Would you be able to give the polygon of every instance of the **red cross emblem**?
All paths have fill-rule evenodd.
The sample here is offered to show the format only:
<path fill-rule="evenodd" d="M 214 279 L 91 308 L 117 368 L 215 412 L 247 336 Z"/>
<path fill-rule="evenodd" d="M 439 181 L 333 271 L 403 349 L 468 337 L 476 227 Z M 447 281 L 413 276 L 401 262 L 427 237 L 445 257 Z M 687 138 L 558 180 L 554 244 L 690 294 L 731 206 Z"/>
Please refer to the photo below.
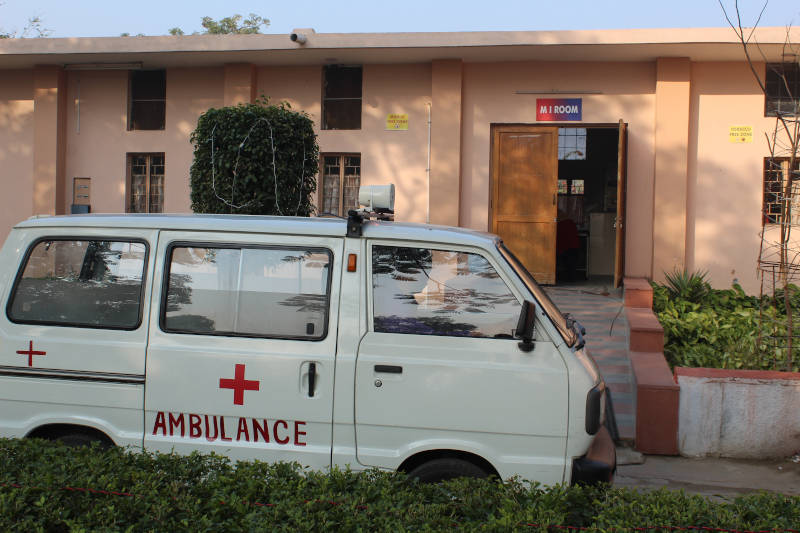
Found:
<path fill-rule="evenodd" d="M 234 379 L 219 378 L 219 387 L 222 389 L 233 389 L 234 393 L 233 400 L 234 405 L 243 405 L 244 391 L 249 390 L 254 391 L 258 391 L 260 382 L 257 380 L 244 380 L 245 368 L 245 364 L 235 364 L 235 375 Z"/>
<path fill-rule="evenodd" d="M 29 343 L 29 350 L 20 350 L 16 351 L 17 354 L 24 355 L 28 355 L 28 366 L 32 368 L 33 358 L 34 355 L 39 355 L 43 356 L 46 355 L 46 351 L 37 351 L 33 350 L 32 339 Z"/>

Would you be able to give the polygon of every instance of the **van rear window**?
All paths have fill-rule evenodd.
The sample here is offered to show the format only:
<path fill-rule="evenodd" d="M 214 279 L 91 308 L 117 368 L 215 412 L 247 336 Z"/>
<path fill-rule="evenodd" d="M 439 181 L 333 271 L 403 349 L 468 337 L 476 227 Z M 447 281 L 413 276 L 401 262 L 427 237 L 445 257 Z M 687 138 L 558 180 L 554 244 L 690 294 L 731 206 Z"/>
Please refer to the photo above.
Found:
<path fill-rule="evenodd" d="M 316 249 L 221 247 L 176 244 L 170 248 L 168 281 L 162 307 L 162 329 L 168 332 L 217 335 L 319 340 L 326 336 L 329 303 L 331 254 L 328 250 Z"/>
<path fill-rule="evenodd" d="M 12 322 L 64 326 L 121 329 L 136 329 L 140 324 L 143 281 L 147 250 L 145 243 L 131 241 L 54 239 L 37 241 L 30 250 L 16 282 L 7 310 L 8 317 Z"/>

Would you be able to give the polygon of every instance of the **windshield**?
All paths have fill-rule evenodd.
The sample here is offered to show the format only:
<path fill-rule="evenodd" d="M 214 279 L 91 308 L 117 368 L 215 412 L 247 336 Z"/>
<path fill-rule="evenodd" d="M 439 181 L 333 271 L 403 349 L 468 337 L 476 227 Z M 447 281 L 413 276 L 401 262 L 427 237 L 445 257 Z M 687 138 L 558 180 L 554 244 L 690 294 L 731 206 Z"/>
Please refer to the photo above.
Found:
<path fill-rule="evenodd" d="M 497 246 L 500 252 L 510 265 L 517 273 L 541 306 L 544 312 L 555 326 L 558 330 L 562 337 L 569 346 L 573 346 L 576 341 L 576 335 L 567 325 L 566 320 L 563 315 L 544 290 L 538 284 L 519 259 L 500 241 Z"/>

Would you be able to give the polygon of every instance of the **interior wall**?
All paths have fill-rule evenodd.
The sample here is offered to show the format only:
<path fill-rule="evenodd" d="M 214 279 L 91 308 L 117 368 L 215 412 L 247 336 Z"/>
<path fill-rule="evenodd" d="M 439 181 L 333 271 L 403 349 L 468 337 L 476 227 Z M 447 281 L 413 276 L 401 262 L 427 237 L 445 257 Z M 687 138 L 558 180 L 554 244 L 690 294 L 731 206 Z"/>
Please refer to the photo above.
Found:
<path fill-rule="evenodd" d="M 629 124 L 628 157 L 628 191 L 625 261 L 626 276 L 651 276 L 652 260 L 654 144 L 655 63 L 575 63 L 553 62 L 508 62 L 504 63 L 468 63 L 464 65 L 461 216 L 462 225 L 479 230 L 488 229 L 491 124 L 536 123 L 536 98 L 582 97 L 583 123 L 614 124 L 622 119 Z M 583 94 L 551 94 L 555 89 Z"/>

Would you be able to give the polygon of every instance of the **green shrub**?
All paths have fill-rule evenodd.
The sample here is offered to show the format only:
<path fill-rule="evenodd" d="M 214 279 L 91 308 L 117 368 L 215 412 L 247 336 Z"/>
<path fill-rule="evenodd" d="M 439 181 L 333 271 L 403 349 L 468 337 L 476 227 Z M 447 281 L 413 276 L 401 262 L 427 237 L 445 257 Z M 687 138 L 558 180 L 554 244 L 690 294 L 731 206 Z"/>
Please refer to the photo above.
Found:
<path fill-rule="evenodd" d="M 728 502 L 712 501 L 702 497 L 664 490 L 649 492 L 600 487 L 546 487 L 514 481 L 499 483 L 489 480 L 460 479 L 437 485 L 420 485 L 399 474 L 372 470 L 360 473 L 338 470 L 329 473 L 309 472 L 294 464 L 269 464 L 258 462 L 231 463 L 221 456 L 195 454 L 188 456 L 127 452 L 120 449 L 70 448 L 37 439 L 0 440 L 0 531 L 438 531 L 443 530 L 492 531 L 546 531 L 545 525 L 584 527 L 601 532 L 614 528 L 646 527 L 763 529 L 796 527 L 800 520 L 800 498 L 764 493 L 744 496 Z M 77 490 L 86 488 L 123 493 L 127 495 Z"/>
<path fill-rule="evenodd" d="M 761 298 L 747 295 L 737 283 L 727 290 L 712 289 L 705 281 L 705 274 L 687 276 L 679 275 L 668 278 L 668 285 L 653 284 L 653 309 L 664 329 L 664 353 L 670 366 L 703 367 L 735 369 L 800 371 L 800 339 L 795 341 L 790 362 L 785 340 L 787 328 L 782 291 L 773 298 Z M 790 285 L 794 324 L 793 329 L 800 330 L 800 316 L 795 315 L 800 309 L 800 293 L 796 287 Z"/>
<path fill-rule="evenodd" d="M 316 176 L 318 169 L 318 146 L 312 120 L 305 113 L 292 111 L 288 104 L 271 105 L 262 97 L 256 103 L 209 109 L 198 118 L 198 123 L 190 138 L 194 148 L 194 159 L 190 171 L 191 203 L 193 211 L 199 213 L 222 213 L 307 216 L 313 212 L 312 194 L 316 189 Z"/>

